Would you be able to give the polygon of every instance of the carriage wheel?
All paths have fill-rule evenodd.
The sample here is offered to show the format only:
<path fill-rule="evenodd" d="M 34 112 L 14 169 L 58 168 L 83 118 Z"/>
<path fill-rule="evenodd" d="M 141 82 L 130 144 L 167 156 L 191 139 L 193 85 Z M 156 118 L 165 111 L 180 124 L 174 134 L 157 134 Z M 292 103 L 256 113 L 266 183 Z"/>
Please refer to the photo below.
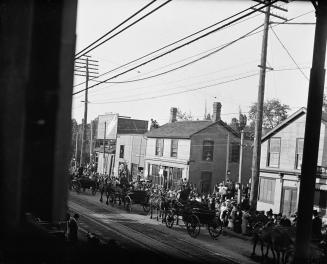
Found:
<path fill-rule="evenodd" d="M 126 208 L 130 213 L 132 208 L 132 201 L 130 197 L 130 196 L 127 195 L 125 198 L 125 202 Z"/>
<path fill-rule="evenodd" d="M 168 228 L 172 228 L 174 224 L 174 216 L 175 218 L 173 211 L 170 210 L 170 212 L 169 210 L 166 216 L 166 220 L 165 218 L 166 222 L 165 220 L 166 225 Z"/>
<path fill-rule="evenodd" d="M 220 221 L 218 217 L 215 217 L 212 221 L 212 222 L 208 224 L 208 230 L 210 235 L 212 239 L 216 239 L 221 235 L 223 228 L 222 222 Z"/>
<path fill-rule="evenodd" d="M 188 232 L 190 236 L 195 238 L 199 235 L 200 231 L 200 223 L 199 218 L 195 215 L 193 214 L 189 216 L 186 223 L 186 227 Z"/>

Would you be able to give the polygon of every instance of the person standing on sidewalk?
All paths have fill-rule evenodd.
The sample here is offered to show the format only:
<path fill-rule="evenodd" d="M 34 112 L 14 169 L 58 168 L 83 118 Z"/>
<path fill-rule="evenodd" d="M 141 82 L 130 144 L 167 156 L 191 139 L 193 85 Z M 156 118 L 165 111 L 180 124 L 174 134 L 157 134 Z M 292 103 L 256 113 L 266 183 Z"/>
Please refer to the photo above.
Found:
<path fill-rule="evenodd" d="M 70 218 L 69 223 L 69 228 L 68 239 L 72 244 L 76 244 L 78 240 L 78 224 L 77 222 L 79 218 L 79 214 L 75 213 L 73 217 Z"/>

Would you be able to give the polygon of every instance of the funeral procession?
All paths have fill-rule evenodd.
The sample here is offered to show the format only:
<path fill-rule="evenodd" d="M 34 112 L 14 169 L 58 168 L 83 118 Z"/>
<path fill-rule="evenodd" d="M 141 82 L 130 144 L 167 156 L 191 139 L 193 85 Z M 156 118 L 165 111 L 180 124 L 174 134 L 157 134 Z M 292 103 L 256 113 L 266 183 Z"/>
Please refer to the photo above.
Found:
<path fill-rule="evenodd" d="M 1 174 L 0 181 L 0 264 L 32 263 L 37 264 L 125 263 L 234 264 L 327 264 L 327 89 L 325 83 L 327 32 L 327 0 L 62 0 L 34 1 L 3 0 L 0 4 L 2 61 L 0 100 L 1 148 L 0 161 Z"/>

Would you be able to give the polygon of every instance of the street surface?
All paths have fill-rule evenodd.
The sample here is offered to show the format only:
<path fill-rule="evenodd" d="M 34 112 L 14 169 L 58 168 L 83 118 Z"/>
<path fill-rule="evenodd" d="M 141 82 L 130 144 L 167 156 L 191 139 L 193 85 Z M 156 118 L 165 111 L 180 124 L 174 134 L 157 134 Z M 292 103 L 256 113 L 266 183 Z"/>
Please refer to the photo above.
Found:
<path fill-rule="evenodd" d="M 70 192 L 68 206 L 70 211 L 80 213 L 79 227 L 83 233 L 92 232 L 100 236 L 103 240 L 107 241 L 114 238 L 129 255 L 131 261 L 135 260 L 133 256 L 137 257 L 141 254 L 144 255 L 147 262 L 164 262 L 179 261 L 179 263 L 250 263 L 258 263 L 249 258 L 252 246 L 250 241 L 249 241 L 226 235 L 222 235 L 216 240 L 212 240 L 206 228 L 202 226 L 200 234 L 196 239 L 189 236 L 182 221 L 179 222 L 180 226 L 175 226 L 171 229 L 167 228 L 161 221 L 157 221 L 155 213 L 153 219 L 138 205 L 133 205 L 131 213 L 127 212 L 122 206 L 114 206 L 99 202 L 99 194 L 93 196 L 87 192 L 78 194 L 74 192 Z"/>

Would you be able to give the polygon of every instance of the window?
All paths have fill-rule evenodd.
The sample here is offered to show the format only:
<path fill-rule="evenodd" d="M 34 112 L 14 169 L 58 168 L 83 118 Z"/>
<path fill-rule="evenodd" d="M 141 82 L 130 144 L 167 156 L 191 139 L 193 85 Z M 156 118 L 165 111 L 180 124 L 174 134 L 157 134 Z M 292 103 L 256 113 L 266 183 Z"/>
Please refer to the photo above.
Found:
<path fill-rule="evenodd" d="M 272 167 L 279 167 L 280 152 L 281 140 L 280 138 L 272 138 L 269 140 L 268 153 L 268 159 L 267 166 Z"/>
<path fill-rule="evenodd" d="M 119 159 L 120 158 L 124 158 L 124 145 L 120 145 Z"/>
<path fill-rule="evenodd" d="M 233 142 L 231 145 L 231 149 L 230 162 L 239 162 L 240 150 L 240 144 L 237 142 Z"/>
<path fill-rule="evenodd" d="M 202 160 L 208 161 L 212 161 L 213 159 L 214 142 L 209 140 L 205 140 L 203 143 L 203 153 Z"/>
<path fill-rule="evenodd" d="M 157 156 L 163 156 L 163 149 L 164 143 L 164 139 L 156 139 L 156 143 L 155 154 Z"/>
<path fill-rule="evenodd" d="M 177 157 L 178 147 L 178 140 L 176 139 L 172 139 L 171 142 L 171 157 Z"/>
<path fill-rule="evenodd" d="M 275 179 L 264 178 L 260 177 L 259 195 L 259 199 L 260 201 L 273 204 L 274 203 L 275 185 Z"/>
<path fill-rule="evenodd" d="M 304 139 L 302 138 L 297 138 L 296 141 L 296 151 L 295 164 L 295 168 L 300 170 L 301 168 L 302 163 L 303 149 Z"/>

